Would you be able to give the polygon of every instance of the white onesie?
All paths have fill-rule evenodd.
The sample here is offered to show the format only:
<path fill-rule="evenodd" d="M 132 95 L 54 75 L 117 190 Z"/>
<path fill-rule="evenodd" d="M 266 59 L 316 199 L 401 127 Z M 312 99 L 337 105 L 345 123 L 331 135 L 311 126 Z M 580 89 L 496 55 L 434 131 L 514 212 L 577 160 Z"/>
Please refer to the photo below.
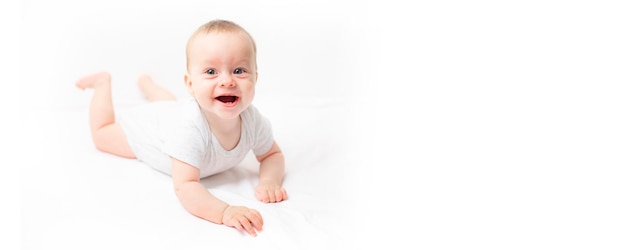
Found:
<path fill-rule="evenodd" d="M 162 172 L 171 175 L 172 157 L 196 167 L 200 170 L 200 179 L 229 169 L 240 163 L 251 150 L 256 155 L 264 154 L 271 148 L 273 141 L 271 126 L 268 120 L 261 115 L 255 107 L 251 105 L 241 113 L 242 126 L 240 140 L 236 147 L 228 151 L 224 149 L 212 134 L 209 126 L 195 99 L 191 98 L 187 98 L 175 101 L 162 101 L 145 104 L 120 113 L 118 120 L 137 159 Z"/>

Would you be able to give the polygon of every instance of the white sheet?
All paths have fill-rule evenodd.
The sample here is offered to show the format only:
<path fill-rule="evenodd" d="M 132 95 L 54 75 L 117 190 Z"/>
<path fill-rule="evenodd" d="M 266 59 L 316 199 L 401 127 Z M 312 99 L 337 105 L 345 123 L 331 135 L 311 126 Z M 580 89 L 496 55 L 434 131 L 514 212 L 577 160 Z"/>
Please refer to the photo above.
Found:
<path fill-rule="evenodd" d="M 88 114 L 87 103 L 79 104 L 74 108 L 52 110 L 44 109 L 28 114 L 29 141 L 39 141 L 31 146 L 33 154 L 22 174 L 29 177 L 29 184 L 22 191 L 23 205 L 22 209 L 24 234 L 22 240 L 24 249 L 78 249 L 85 247 L 92 249 L 144 248 L 157 249 L 204 249 L 210 246 L 232 249 L 327 249 L 350 244 L 347 237 L 355 220 L 349 212 L 356 208 L 354 196 L 357 175 L 351 174 L 358 157 L 351 149 L 356 145 L 353 121 L 347 115 L 350 111 L 346 101 L 289 99 L 282 97 L 280 102 L 263 105 L 275 122 L 276 138 L 283 148 L 287 167 L 284 185 L 290 197 L 283 203 L 267 204 L 256 201 L 253 194 L 258 164 L 251 155 L 240 167 L 202 180 L 206 188 L 225 201 L 258 209 L 265 219 L 264 230 L 255 238 L 227 227 L 210 223 L 192 216 L 180 206 L 173 192 L 170 177 L 153 170 L 142 163 L 101 153 L 92 146 L 87 123 Z M 41 121 L 46 121 L 46 126 L 40 126 Z"/>

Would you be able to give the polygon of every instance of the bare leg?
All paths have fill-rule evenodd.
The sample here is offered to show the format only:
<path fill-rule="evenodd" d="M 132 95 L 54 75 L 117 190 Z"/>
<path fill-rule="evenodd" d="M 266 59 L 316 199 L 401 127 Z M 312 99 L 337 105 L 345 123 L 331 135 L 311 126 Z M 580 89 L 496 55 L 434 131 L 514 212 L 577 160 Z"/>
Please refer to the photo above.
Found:
<path fill-rule="evenodd" d="M 138 79 L 137 83 L 140 89 L 144 94 L 148 101 L 159 101 L 172 100 L 176 100 L 176 97 L 172 93 L 161 86 L 155 83 L 152 78 L 147 75 L 141 75 Z"/>
<path fill-rule="evenodd" d="M 99 72 L 83 77 L 76 82 L 76 86 L 83 90 L 88 88 L 95 89 L 90 106 L 90 116 L 89 116 L 92 139 L 97 149 L 109 153 L 119 156 L 129 158 L 136 158 L 128 143 L 125 135 L 120 125 L 115 122 L 115 117 L 112 100 L 111 85 L 111 75 L 107 72 Z"/>

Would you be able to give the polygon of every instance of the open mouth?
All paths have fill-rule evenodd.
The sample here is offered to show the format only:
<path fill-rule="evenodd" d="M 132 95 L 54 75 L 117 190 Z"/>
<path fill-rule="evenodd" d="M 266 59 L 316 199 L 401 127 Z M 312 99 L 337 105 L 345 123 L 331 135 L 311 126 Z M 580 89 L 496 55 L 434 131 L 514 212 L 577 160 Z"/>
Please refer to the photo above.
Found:
<path fill-rule="evenodd" d="M 231 104 L 237 101 L 239 97 L 235 96 L 218 96 L 216 99 L 222 103 Z"/>

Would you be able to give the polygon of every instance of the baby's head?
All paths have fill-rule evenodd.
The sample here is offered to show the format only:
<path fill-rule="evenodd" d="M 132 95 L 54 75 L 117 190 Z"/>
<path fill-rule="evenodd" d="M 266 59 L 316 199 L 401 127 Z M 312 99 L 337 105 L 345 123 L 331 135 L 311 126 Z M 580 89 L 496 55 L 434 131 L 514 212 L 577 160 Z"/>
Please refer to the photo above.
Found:
<path fill-rule="evenodd" d="M 250 41 L 254 59 L 254 63 L 255 71 L 257 66 L 256 59 L 256 44 L 254 40 L 250 34 L 243 28 L 237 24 L 231 21 L 218 19 L 216 19 L 206 23 L 198 28 L 191 36 L 187 41 L 186 50 L 186 60 L 187 70 L 189 71 L 192 43 L 199 35 L 206 35 L 212 33 L 239 33 L 245 35 Z"/>
<path fill-rule="evenodd" d="M 230 21 L 220 20 L 213 20 L 203 25 L 196 30 L 189 39 L 186 49 L 187 61 L 187 72 L 185 76 L 185 83 L 190 94 L 194 97 L 207 118 L 210 122 L 237 118 L 251 103 L 254 97 L 256 80 L 258 76 L 256 58 L 256 46 L 254 41 L 247 31 L 238 25 Z"/>

